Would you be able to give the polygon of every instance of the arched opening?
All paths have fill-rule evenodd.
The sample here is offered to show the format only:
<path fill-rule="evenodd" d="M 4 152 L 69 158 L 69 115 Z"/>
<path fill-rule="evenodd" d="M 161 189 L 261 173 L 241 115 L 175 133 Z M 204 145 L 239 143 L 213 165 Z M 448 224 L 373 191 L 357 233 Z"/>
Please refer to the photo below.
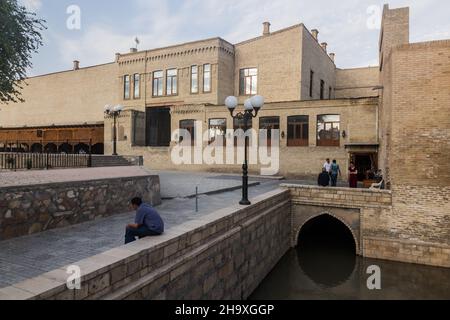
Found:
<path fill-rule="evenodd" d="M 61 145 L 60 145 L 58 149 L 58 152 L 61 153 L 69 154 L 72 153 L 73 149 L 72 145 L 68 144 L 70 143 L 65 143 Z"/>
<path fill-rule="evenodd" d="M 330 288 L 335 287 L 347 281 L 352 275 L 356 266 L 356 260 L 357 246 L 352 232 L 344 223 L 328 214 L 325 214 L 309 220 L 302 228 L 299 233 L 297 253 L 300 266 L 304 273 L 315 283 L 320 286 Z"/>
<path fill-rule="evenodd" d="M 38 143 L 36 143 L 31 146 L 31 152 L 34 153 L 41 153 L 43 150 L 42 144 Z"/>
<path fill-rule="evenodd" d="M 50 143 L 46 145 L 44 149 L 44 152 L 49 153 L 57 153 L 58 149 L 57 145 L 53 143 Z"/>
<path fill-rule="evenodd" d="M 74 148 L 74 153 L 77 154 L 88 154 L 89 152 L 89 146 L 87 144 L 81 143 L 79 144 L 77 144 Z"/>

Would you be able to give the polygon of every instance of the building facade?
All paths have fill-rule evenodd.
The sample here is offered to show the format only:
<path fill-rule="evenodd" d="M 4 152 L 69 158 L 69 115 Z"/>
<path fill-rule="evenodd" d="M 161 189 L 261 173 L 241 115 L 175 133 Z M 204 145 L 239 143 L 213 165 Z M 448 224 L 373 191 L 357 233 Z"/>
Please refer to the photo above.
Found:
<path fill-rule="evenodd" d="M 377 125 L 378 92 L 373 90 L 379 85 L 378 68 L 368 68 L 344 70 L 337 69 L 334 63 L 335 55 L 327 53 L 327 43 L 319 43 L 317 30 L 310 31 L 302 24 L 271 33 L 269 23 L 264 23 L 262 36 L 233 45 L 220 38 L 206 40 L 160 49 L 117 55 L 119 103 L 124 105 L 126 109 L 119 120 L 118 150 L 123 154 L 143 154 L 146 165 L 155 169 L 161 169 L 238 172 L 242 164 L 236 162 L 232 165 L 203 164 L 181 165 L 174 164 L 171 158 L 171 150 L 179 143 L 171 137 L 174 130 L 181 128 L 193 132 L 196 120 L 201 122 L 203 129 L 223 135 L 229 130 L 240 129 L 242 124 L 232 119 L 224 104 L 226 96 L 237 96 L 241 105 L 250 97 L 257 94 L 265 97 L 265 106 L 250 126 L 254 129 L 280 129 L 280 174 L 293 177 L 316 177 L 326 158 L 337 159 L 344 169 L 352 159 L 360 166 L 361 180 L 365 178 L 365 171 L 377 167 L 377 154 L 378 142 Z M 107 153 L 112 151 L 113 124 L 110 118 L 105 123 L 105 148 Z M 261 163 L 254 163 L 249 169 L 254 173 L 260 173 Z M 205 141 L 202 148 L 209 144 Z"/>
<path fill-rule="evenodd" d="M 171 152 L 180 144 L 180 138 L 172 133 L 181 127 L 196 136 L 195 123 L 200 124 L 210 136 L 200 142 L 202 149 L 219 136 L 227 136 L 227 130 L 241 128 L 243 124 L 232 119 L 224 104 L 226 96 L 238 96 L 241 111 L 244 101 L 255 94 L 265 96 L 265 107 L 252 122 L 252 129 L 279 129 L 280 159 L 278 174 L 288 177 L 317 177 L 326 158 L 337 159 L 345 175 L 350 160 L 356 162 L 362 181 L 369 169 L 382 169 L 386 187 L 392 192 L 392 206 L 381 213 L 375 210 L 360 223 L 371 230 L 360 244 L 370 257 L 441 266 L 447 266 L 450 253 L 450 40 L 415 43 L 409 43 L 409 8 L 392 9 L 385 5 L 379 46 L 380 64 L 377 68 L 340 69 L 334 64 L 335 55 L 327 52 L 327 44 L 319 41 L 319 31 L 307 29 L 302 23 L 273 33 L 269 23 L 264 23 L 261 36 L 234 45 L 218 37 L 159 49 L 116 54 L 114 63 L 81 69 L 76 61 L 73 70 L 29 79 L 24 91 L 25 103 L 3 106 L 0 115 L 0 149 L 28 148 L 39 152 L 44 145 L 58 151 L 68 148 L 67 140 L 94 140 L 95 144 L 104 143 L 105 154 L 112 153 L 113 120 L 102 112 L 105 104 L 123 104 L 125 109 L 118 119 L 118 153 L 126 155 L 143 155 L 147 168 L 158 169 L 240 172 L 241 163 L 238 159 L 232 164 L 175 164 Z M 250 169 L 257 174 L 265 164 L 257 161 Z M 21 144 L 22 137 L 34 143 Z"/>

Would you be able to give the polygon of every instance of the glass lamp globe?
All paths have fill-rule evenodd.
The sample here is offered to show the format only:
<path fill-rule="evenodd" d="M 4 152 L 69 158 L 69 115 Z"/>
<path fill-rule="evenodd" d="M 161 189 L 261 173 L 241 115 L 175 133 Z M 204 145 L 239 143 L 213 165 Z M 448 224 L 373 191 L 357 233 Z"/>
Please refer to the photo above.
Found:
<path fill-rule="evenodd" d="M 244 104 L 244 107 L 246 111 L 252 111 L 254 108 L 252 104 L 251 99 L 247 99 Z"/>
<path fill-rule="evenodd" d="M 226 107 L 230 110 L 235 110 L 238 104 L 238 100 L 237 98 L 233 96 L 230 96 L 226 98 L 225 103 Z"/>
<path fill-rule="evenodd" d="M 116 105 L 118 106 L 114 107 L 114 111 L 116 112 L 120 112 L 123 111 L 123 106 L 121 105 Z"/>
<path fill-rule="evenodd" d="M 251 98 L 252 107 L 253 106 L 255 110 L 260 110 L 264 105 L 264 97 L 260 96 L 261 95 L 257 95 Z"/>

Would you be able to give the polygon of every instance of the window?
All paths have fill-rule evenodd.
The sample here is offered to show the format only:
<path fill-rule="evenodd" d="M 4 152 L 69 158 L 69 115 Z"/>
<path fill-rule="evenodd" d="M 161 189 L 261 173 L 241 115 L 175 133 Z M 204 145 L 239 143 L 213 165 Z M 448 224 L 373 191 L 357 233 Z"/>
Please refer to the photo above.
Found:
<path fill-rule="evenodd" d="M 226 144 L 226 136 L 225 138 L 227 127 L 227 120 L 225 119 L 210 119 L 209 122 L 209 142 L 212 143 L 218 138 L 216 137 L 222 136 L 224 144 Z"/>
<path fill-rule="evenodd" d="M 203 92 L 208 93 L 206 92 L 211 92 L 211 64 L 205 64 L 203 67 Z"/>
<path fill-rule="evenodd" d="M 245 132 L 244 119 L 239 119 L 235 118 L 234 121 L 233 125 L 235 136 L 235 146 L 237 146 L 238 138 L 242 139 L 243 141 L 243 136 L 241 135 L 237 136 L 236 133 L 237 130 L 244 130 L 244 134 L 248 132 Z M 247 130 L 251 130 L 253 128 L 253 124 L 252 121 L 249 121 Z"/>
<path fill-rule="evenodd" d="M 318 117 L 317 142 L 317 146 L 340 146 L 340 115 L 320 115 Z"/>
<path fill-rule="evenodd" d="M 140 97 L 140 75 L 138 74 L 134 74 L 133 78 L 134 84 L 134 93 L 133 95 L 134 99 L 139 99 Z"/>
<path fill-rule="evenodd" d="M 267 146 L 270 147 L 272 142 L 272 130 L 279 130 L 280 128 L 280 118 L 278 117 L 261 117 L 260 120 L 259 129 L 262 130 L 267 130 Z M 261 140 L 260 143 L 261 145 Z"/>
<path fill-rule="evenodd" d="M 166 147 L 170 146 L 172 129 L 171 131 L 171 119 L 170 108 L 164 108 L 146 107 L 146 117 L 145 134 L 146 146 L 157 147 Z"/>
<path fill-rule="evenodd" d="M 129 75 L 125 75 L 124 78 L 124 99 L 130 99 L 130 77 Z"/>
<path fill-rule="evenodd" d="M 191 145 L 193 146 L 195 143 L 195 120 L 181 120 L 180 123 L 180 127 L 178 127 L 182 130 L 187 130 L 189 133 L 191 137 Z M 180 141 L 178 142 L 182 143 L 183 142 L 183 138 L 184 137 L 180 136 Z"/>
<path fill-rule="evenodd" d="M 332 87 L 329 87 L 329 100 L 333 99 L 332 98 Z"/>
<path fill-rule="evenodd" d="M 192 94 L 196 94 L 199 92 L 198 77 L 198 66 L 192 66 L 191 69 L 191 92 Z"/>
<path fill-rule="evenodd" d="M 153 96 L 157 97 L 158 96 L 163 96 L 163 71 L 156 71 L 154 72 L 153 73 Z"/>
<path fill-rule="evenodd" d="M 310 92 L 309 94 L 312 99 L 313 97 L 313 92 L 314 76 L 314 71 L 311 70 L 310 73 Z"/>
<path fill-rule="evenodd" d="M 253 95 L 257 94 L 258 73 L 258 69 L 254 68 L 248 68 L 246 69 L 241 69 L 240 72 L 240 95 Z"/>
<path fill-rule="evenodd" d="M 324 80 L 321 80 L 320 83 L 320 99 L 323 100 L 324 98 L 325 90 L 324 92 L 325 88 L 325 84 Z"/>
<path fill-rule="evenodd" d="M 171 70 L 167 70 L 166 81 L 166 95 L 170 96 L 173 95 L 177 95 L 177 77 L 178 73 L 177 69 L 169 69 Z"/>
<path fill-rule="evenodd" d="M 302 146 L 309 146 L 309 116 L 292 116 L 288 118 L 288 136 L 287 145 L 291 147 Z"/>

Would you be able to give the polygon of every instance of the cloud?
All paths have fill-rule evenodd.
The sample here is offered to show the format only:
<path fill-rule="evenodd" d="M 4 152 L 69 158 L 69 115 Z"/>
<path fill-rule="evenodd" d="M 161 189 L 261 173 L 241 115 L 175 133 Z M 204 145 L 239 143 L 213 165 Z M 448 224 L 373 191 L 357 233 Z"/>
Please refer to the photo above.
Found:
<path fill-rule="evenodd" d="M 42 0 L 20 0 L 20 4 L 24 5 L 28 10 L 36 12 L 37 11 L 39 11 L 42 6 Z"/>
<path fill-rule="evenodd" d="M 330 52 L 335 52 L 337 65 L 342 68 L 374 65 L 378 57 L 378 47 L 379 31 L 376 27 L 368 28 L 368 21 L 373 13 L 368 8 L 379 7 L 381 13 L 385 0 L 343 0 L 338 3 L 328 0 L 307 1 L 303 0 L 194 0 L 186 1 L 130 0 L 127 5 L 129 10 L 123 12 L 123 21 L 130 21 L 119 26 L 115 25 L 102 24 L 97 20 L 88 23 L 83 21 L 82 30 L 75 35 L 63 30 L 52 30 L 51 35 L 51 43 L 60 54 L 61 64 L 70 66 L 72 60 L 79 59 L 83 66 L 113 61 L 115 52 L 128 52 L 129 48 L 134 45 L 133 39 L 137 35 L 141 42 L 139 49 L 151 49 L 184 42 L 219 36 L 233 43 L 239 42 L 262 35 L 262 22 L 270 21 L 274 31 L 302 22 L 310 29 L 318 28 L 320 32 L 320 41 L 327 41 Z M 424 41 L 436 38 L 448 37 L 448 1 L 424 0 L 413 3 L 406 0 L 391 0 L 391 8 L 411 6 L 411 39 Z M 34 6 L 40 7 L 41 0 L 20 0 Z M 111 14 L 106 11 L 103 15 Z"/>

